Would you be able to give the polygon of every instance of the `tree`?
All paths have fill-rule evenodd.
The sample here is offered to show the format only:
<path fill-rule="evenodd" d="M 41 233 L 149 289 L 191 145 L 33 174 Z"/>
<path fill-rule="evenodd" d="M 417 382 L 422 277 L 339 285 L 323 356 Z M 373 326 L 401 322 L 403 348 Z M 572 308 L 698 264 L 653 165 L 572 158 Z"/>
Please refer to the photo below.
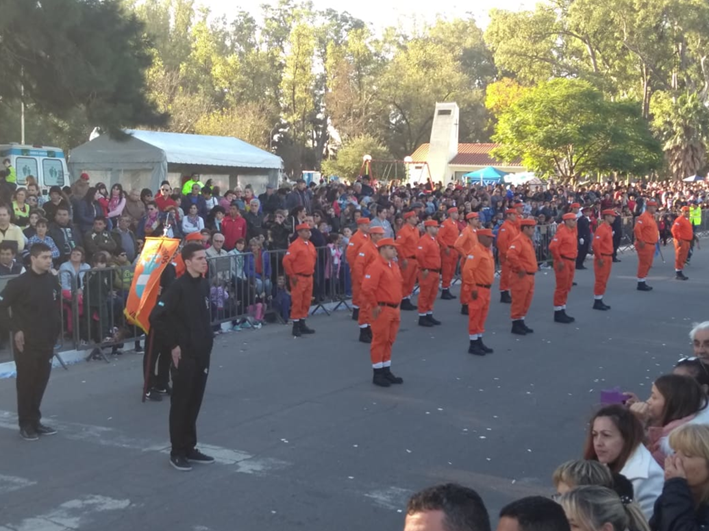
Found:
<path fill-rule="evenodd" d="M 652 136 L 647 123 L 642 117 L 639 104 L 632 102 L 614 102 L 606 100 L 602 93 L 583 80 L 556 79 L 537 86 L 501 114 L 493 140 L 502 144 L 492 152 L 495 157 L 508 161 L 521 158 L 523 166 L 541 174 L 556 175 L 565 180 L 605 172 L 615 172 L 643 175 L 660 167 L 662 163 L 661 146 Z"/>
<path fill-rule="evenodd" d="M 385 160 L 391 158 L 386 149 L 378 139 L 368 134 L 363 134 L 349 139 L 345 141 L 335 157 L 327 160 L 322 163 L 322 172 L 327 176 L 337 176 L 344 179 L 353 179 L 358 176 L 362 167 L 364 155 L 369 155 L 376 160 Z"/>
<path fill-rule="evenodd" d="M 505 77 L 487 86 L 485 101 L 486 108 L 494 115 L 499 115 L 508 109 L 528 92 L 530 88 L 521 86 L 513 79 Z"/>
<path fill-rule="evenodd" d="M 235 137 L 246 142 L 263 149 L 269 149 L 267 137 L 269 130 L 269 123 L 266 118 L 267 114 L 256 104 L 247 104 L 232 106 L 225 110 L 203 115 L 195 125 L 195 132 L 202 135 L 225 136 Z"/>
<path fill-rule="evenodd" d="M 3 76 L 0 82 L 0 94 L 10 100 L 18 100 L 23 86 L 26 100 L 33 103 L 40 112 L 50 113 L 60 117 L 69 113 L 78 107 L 84 110 L 89 122 L 115 134 L 119 134 L 124 126 L 158 125 L 164 122 L 165 117 L 158 113 L 146 94 L 145 73 L 152 61 L 143 32 L 143 27 L 135 15 L 127 13 L 116 0 L 46 0 L 41 2 L 8 2 L 3 7 L 3 15 L 0 21 L 0 44 L 3 50 L 0 60 Z M 32 21 L 32 31 L 19 31 L 28 21 Z"/>

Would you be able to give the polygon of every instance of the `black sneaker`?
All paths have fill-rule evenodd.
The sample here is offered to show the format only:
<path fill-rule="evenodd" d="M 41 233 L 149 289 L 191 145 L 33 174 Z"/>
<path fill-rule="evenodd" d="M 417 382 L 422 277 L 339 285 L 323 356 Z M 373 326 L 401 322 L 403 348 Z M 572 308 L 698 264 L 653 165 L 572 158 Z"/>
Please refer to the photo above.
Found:
<path fill-rule="evenodd" d="M 200 464 L 213 464 L 216 460 L 212 457 L 204 454 L 196 448 L 189 452 L 186 458 L 188 462 Z"/>
<path fill-rule="evenodd" d="M 39 438 L 38 434 L 33 427 L 25 427 L 20 429 L 20 436 L 24 439 L 28 441 L 37 441 Z"/>
<path fill-rule="evenodd" d="M 165 387 L 154 387 L 154 390 L 161 394 L 171 395 L 171 391 L 172 391 L 170 384 L 166 384 Z"/>
<path fill-rule="evenodd" d="M 158 402 L 163 400 L 160 394 L 155 388 L 148 390 L 145 396 L 146 400 L 154 401 Z"/>
<path fill-rule="evenodd" d="M 172 467 L 179 471 L 185 472 L 193 470 L 189 462 L 185 457 L 181 456 L 170 456 L 170 463 Z"/>
<path fill-rule="evenodd" d="M 46 436 L 53 435 L 57 433 L 57 430 L 51 427 L 44 425 L 41 423 L 37 423 L 36 427 L 35 428 L 36 433 L 41 436 Z"/>

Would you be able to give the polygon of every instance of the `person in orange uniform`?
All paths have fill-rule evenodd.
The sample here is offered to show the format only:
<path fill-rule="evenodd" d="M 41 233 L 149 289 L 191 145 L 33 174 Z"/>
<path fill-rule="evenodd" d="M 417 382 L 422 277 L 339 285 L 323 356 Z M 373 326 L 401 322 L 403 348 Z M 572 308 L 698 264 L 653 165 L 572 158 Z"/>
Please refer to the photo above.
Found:
<path fill-rule="evenodd" d="M 694 236 L 691 223 L 689 219 L 690 212 L 688 206 L 681 207 L 681 215 L 675 221 L 672 227 L 671 231 L 674 242 L 675 250 L 675 263 L 676 279 L 681 280 L 689 280 L 684 274 L 683 270 L 686 263 L 692 241 L 694 240 Z"/>
<path fill-rule="evenodd" d="M 607 209 L 602 211 L 603 218 L 595 232 L 593 239 L 594 267 L 595 282 L 594 285 L 594 302 L 593 309 L 604 311 L 609 310 L 611 307 L 603 303 L 603 297 L 605 293 L 608 279 L 610 275 L 612 266 L 613 244 L 613 236 L 612 225 L 618 213 L 611 209 Z"/>
<path fill-rule="evenodd" d="M 648 273 L 652 267 L 657 243 L 659 239 L 659 232 L 657 224 L 654 217 L 657 210 L 657 202 L 649 200 L 646 204 L 646 210 L 636 219 L 636 223 L 634 228 L 635 246 L 638 258 L 637 291 L 651 291 L 653 288 L 647 285 L 646 280 Z"/>
<path fill-rule="evenodd" d="M 517 226 L 517 209 L 508 209 L 506 212 L 506 219 L 500 227 L 497 238 L 498 259 L 501 267 L 500 282 L 501 303 L 511 303 L 510 288 L 511 273 L 507 258 L 507 253 L 511 242 L 519 233 Z"/>
<path fill-rule="evenodd" d="M 469 251 L 462 269 L 463 284 L 461 294 L 464 292 L 468 293 L 468 329 L 470 342 L 468 352 L 470 354 L 481 356 L 495 352 L 483 343 L 483 336 L 491 298 L 491 288 L 494 278 L 495 263 L 491 248 L 494 235 L 490 229 L 477 229 L 477 242 Z"/>
<path fill-rule="evenodd" d="M 565 324 L 573 323 L 575 319 L 567 315 L 565 310 L 568 296 L 572 288 L 575 271 L 575 263 L 578 252 L 576 229 L 577 218 L 575 213 L 570 212 L 562 216 L 562 223 L 548 246 L 553 258 L 556 286 L 553 299 L 554 309 L 554 321 Z"/>
<path fill-rule="evenodd" d="M 383 238 L 377 243 L 378 253 L 376 257 L 367 269 L 362 285 L 362 298 L 367 306 L 372 308 L 372 338 L 370 350 L 370 354 L 373 371 L 373 384 L 383 387 L 388 387 L 392 384 L 403 384 L 403 379 L 394 375 L 391 371 L 391 353 L 400 325 L 400 314 L 399 305 L 402 298 L 402 277 L 400 269 L 395 259 L 397 255 L 397 245 L 392 238 Z"/>
<path fill-rule="evenodd" d="M 440 246 L 442 277 L 442 292 L 441 299 L 446 300 L 454 300 L 456 297 L 450 293 L 450 287 L 455 272 L 459 257 L 454 246 L 459 235 L 459 231 L 457 223 L 459 215 L 457 207 L 450 207 L 447 212 L 449 217 L 442 223 L 439 231 L 437 237 Z"/>
<path fill-rule="evenodd" d="M 369 228 L 369 238 L 360 247 L 352 269 L 354 275 L 363 280 L 369 266 L 378 256 L 377 242 L 384 237 L 385 231 L 383 227 L 378 226 Z M 370 327 L 372 314 L 371 313 L 372 309 L 365 301 L 360 298 L 360 309 L 358 317 L 359 332 L 359 341 L 365 343 L 371 343 L 372 339 L 372 332 Z"/>
<path fill-rule="evenodd" d="M 537 260 L 532 238 L 535 230 L 536 220 L 524 219 L 520 221 L 521 232 L 511 241 L 508 251 L 507 258 L 511 273 L 510 285 L 512 296 L 511 316 L 513 324 L 511 332 L 518 335 L 533 333 L 533 329 L 526 326 L 524 320 L 531 304 L 534 292 L 534 276 L 538 269 Z"/>
<path fill-rule="evenodd" d="M 358 254 L 360 246 L 369 239 L 369 218 L 361 217 L 357 221 L 357 230 L 350 238 L 346 252 L 346 258 L 350 267 L 352 294 L 352 304 L 353 308 L 352 319 L 357 321 L 359 317 L 359 306 L 360 302 L 359 294 L 362 278 L 356 276 L 353 270 L 356 258 Z"/>
<path fill-rule="evenodd" d="M 471 212 L 466 215 L 466 226 L 461 232 L 454 246 L 461 258 L 461 277 L 462 275 L 462 268 L 467 258 L 471 251 L 478 243 L 476 232 L 480 227 L 479 215 L 475 212 Z M 468 315 L 469 291 L 461 289 L 461 315 Z"/>
<path fill-rule="evenodd" d="M 403 214 L 404 224 L 398 232 L 396 240 L 398 247 L 398 261 L 401 270 L 403 283 L 402 288 L 403 297 L 400 309 L 406 311 L 412 311 L 417 308 L 410 301 L 414 288 L 418 271 L 418 265 L 416 261 L 416 251 L 420 234 L 417 227 L 418 223 L 418 217 L 415 211 L 410 211 Z"/>
<path fill-rule="evenodd" d="M 313 278 L 316 261 L 316 250 L 314 245 L 309 241 L 311 236 L 310 226 L 305 222 L 296 226 L 298 238 L 291 243 L 283 259 L 283 266 L 286 274 L 290 281 L 292 302 L 291 315 L 293 322 L 293 336 L 299 337 L 303 334 L 313 334 L 315 331 L 307 327 L 306 322 L 312 297 L 313 285 Z"/>
<path fill-rule="evenodd" d="M 416 257 L 419 268 L 419 293 L 418 302 L 419 326 L 429 327 L 442 324 L 433 317 L 433 308 L 439 284 L 441 267 L 441 256 L 440 247 L 436 238 L 439 229 L 438 222 L 434 220 L 426 220 L 424 224 L 424 233 L 419 240 L 417 248 Z"/>

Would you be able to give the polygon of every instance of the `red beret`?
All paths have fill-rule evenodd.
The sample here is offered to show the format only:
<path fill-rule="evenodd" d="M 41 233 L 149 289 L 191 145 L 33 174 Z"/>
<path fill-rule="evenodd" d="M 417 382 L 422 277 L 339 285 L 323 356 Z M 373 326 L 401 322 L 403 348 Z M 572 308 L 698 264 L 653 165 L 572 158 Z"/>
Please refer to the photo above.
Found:
<path fill-rule="evenodd" d="M 384 228 L 379 226 L 375 226 L 370 228 L 370 234 L 385 234 L 385 232 Z"/>
<path fill-rule="evenodd" d="M 428 220 L 424 222 L 424 227 L 438 227 L 439 225 L 437 221 L 435 220 Z"/>
<path fill-rule="evenodd" d="M 298 224 L 295 228 L 296 231 L 305 230 L 311 230 L 311 226 L 306 223 L 300 223 L 302 224 Z"/>
<path fill-rule="evenodd" d="M 562 216 L 562 220 L 575 220 L 576 218 L 576 214 L 572 213 L 567 213 Z"/>
<path fill-rule="evenodd" d="M 484 228 L 482 229 L 478 229 L 475 233 L 479 236 L 485 236 L 494 237 L 494 235 L 491 229 Z"/>
<path fill-rule="evenodd" d="M 520 226 L 536 226 L 537 224 L 536 220 L 530 219 L 522 219 L 520 222 Z"/>
<path fill-rule="evenodd" d="M 611 216 L 615 216 L 617 217 L 618 215 L 616 211 L 612 209 L 606 209 L 602 211 L 602 215 L 605 216 L 609 215 Z"/>
<path fill-rule="evenodd" d="M 408 219 L 413 217 L 417 215 L 415 211 L 408 211 L 410 212 L 406 212 L 403 216 L 404 219 Z"/>
<path fill-rule="evenodd" d="M 571 208 L 580 208 L 581 205 L 579 203 L 575 202 L 570 205 Z"/>
<path fill-rule="evenodd" d="M 390 238 L 384 238 L 377 243 L 377 247 L 380 249 L 385 246 L 389 246 L 398 247 L 394 239 Z"/>
<path fill-rule="evenodd" d="M 80 179 L 87 181 L 90 179 L 88 173 L 84 172 L 80 174 Z"/>
<path fill-rule="evenodd" d="M 515 209 L 507 209 L 505 212 L 505 214 L 518 214 L 518 211 Z"/>
<path fill-rule="evenodd" d="M 361 217 L 357 220 L 357 224 L 368 224 L 370 223 L 370 219 L 365 217 Z"/>
<path fill-rule="evenodd" d="M 194 232 L 189 234 L 185 237 L 185 241 L 202 241 L 202 234 L 199 232 Z"/>
<path fill-rule="evenodd" d="M 468 220 L 476 218 L 479 218 L 479 214 L 475 212 L 471 212 L 466 215 L 465 219 Z"/>
<path fill-rule="evenodd" d="M 450 207 L 447 211 L 448 214 L 457 213 L 458 213 L 458 208 L 456 207 Z"/>

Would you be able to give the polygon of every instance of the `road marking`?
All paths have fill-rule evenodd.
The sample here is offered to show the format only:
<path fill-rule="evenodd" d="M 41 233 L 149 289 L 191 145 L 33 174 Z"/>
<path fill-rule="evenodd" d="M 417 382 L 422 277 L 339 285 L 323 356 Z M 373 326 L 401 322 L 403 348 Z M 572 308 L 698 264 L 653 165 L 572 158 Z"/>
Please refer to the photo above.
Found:
<path fill-rule="evenodd" d="M 90 443 L 108 447 L 126 449 L 144 452 L 156 452 L 169 455 L 171 446 L 167 443 L 156 444 L 153 440 L 129 437 L 114 428 L 61 421 L 52 418 L 52 424 L 59 432 L 58 436 L 71 440 Z M 273 470 L 277 470 L 289 467 L 290 463 L 276 459 L 258 457 L 243 451 L 212 445 L 199 443 L 199 448 L 207 454 L 213 456 L 218 464 L 234 467 L 237 473 L 259 475 Z M 16 432 L 18 424 L 17 417 L 13 412 L 0 411 L 0 428 L 10 429 Z"/>
<path fill-rule="evenodd" d="M 38 482 L 30 480 L 24 478 L 0 474 L 0 494 L 8 493 L 11 492 L 35 485 Z M 2 531 L 1 527 L 0 531 Z"/>
<path fill-rule="evenodd" d="M 376 490 L 364 494 L 364 496 L 374 501 L 375 504 L 386 509 L 397 510 L 405 508 L 408 499 L 413 493 L 413 491 L 406 489 L 395 487 L 390 487 Z"/>
<path fill-rule="evenodd" d="M 92 515 L 108 511 L 126 510 L 131 504 L 130 499 L 116 499 L 103 496 L 91 495 L 68 501 L 45 514 L 25 519 L 16 524 L 5 524 L 6 527 L 0 527 L 0 531 L 6 529 L 14 531 L 57 531 L 78 530 L 84 525 L 90 523 Z"/>

